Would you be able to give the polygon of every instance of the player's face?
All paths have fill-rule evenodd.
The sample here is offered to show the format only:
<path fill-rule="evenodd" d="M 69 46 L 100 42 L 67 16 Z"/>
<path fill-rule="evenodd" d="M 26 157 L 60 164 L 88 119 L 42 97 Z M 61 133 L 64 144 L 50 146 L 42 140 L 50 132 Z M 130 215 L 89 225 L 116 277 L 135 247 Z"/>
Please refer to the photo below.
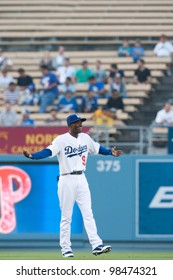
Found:
<path fill-rule="evenodd" d="M 71 134 L 76 135 L 79 133 L 81 133 L 82 129 L 82 120 L 81 122 L 80 120 L 76 122 L 71 124 L 70 126 L 70 130 Z"/>

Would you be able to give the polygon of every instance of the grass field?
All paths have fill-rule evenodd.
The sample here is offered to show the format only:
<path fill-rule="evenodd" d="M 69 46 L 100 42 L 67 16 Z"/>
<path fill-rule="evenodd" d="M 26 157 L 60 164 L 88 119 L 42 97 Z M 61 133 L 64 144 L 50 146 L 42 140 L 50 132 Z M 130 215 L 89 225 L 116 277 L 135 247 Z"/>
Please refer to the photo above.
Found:
<path fill-rule="evenodd" d="M 69 258 L 72 260 L 104 260 L 173 260 L 173 252 L 146 252 L 148 251 L 142 252 L 117 252 L 113 251 L 107 254 L 103 254 L 99 256 L 95 256 L 90 252 L 76 252 L 74 251 L 75 258 Z M 17 251 L 7 252 L 0 251 L 0 260 L 61 260 L 63 259 L 60 252 L 51 251 L 45 252 L 47 251 L 41 251 L 39 252 L 35 251 L 31 252 L 31 251 L 26 252 L 22 251 Z"/>

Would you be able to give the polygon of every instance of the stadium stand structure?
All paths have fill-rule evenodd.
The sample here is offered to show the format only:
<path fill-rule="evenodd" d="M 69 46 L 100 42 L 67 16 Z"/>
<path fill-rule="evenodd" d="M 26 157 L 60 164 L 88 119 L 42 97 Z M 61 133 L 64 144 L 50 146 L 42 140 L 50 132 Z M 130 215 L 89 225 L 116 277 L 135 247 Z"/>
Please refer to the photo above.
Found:
<path fill-rule="evenodd" d="M 156 112 L 163 102 L 162 98 L 164 91 L 164 96 L 171 98 L 172 92 L 165 87 L 169 78 L 164 76 L 167 69 L 167 65 L 172 63 L 171 58 L 158 58 L 153 55 L 153 48 L 162 33 L 166 34 L 171 40 L 173 37 L 173 32 L 172 28 L 173 18 L 173 2 L 170 0 L 163 1 L 159 0 L 144 1 L 130 0 L 111 0 L 108 2 L 101 0 L 86 1 L 80 0 L 51 0 L 48 2 L 44 0 L 0 0 L 0 46 L 4 48 L 8 55 L 14 61 L 13 76 L 16 77 L 16 70 L 20 67 L 25 68 L 28 74 L 32 75 L 37 86 L 39 85 L 40 72 L 38 67 L 40 58 L 45 49 L 51 50 L 53 56 L 58 45 L 63 45 L 66 49 L 66 55 L 71 58 L 71 64 L 78 68 L 82 60 L 87 58 L 92 69 L 96 59 L 100 58 L 104 67 L 108 70 L 111 62 L 118 63 L 119 68 L 124 70 L 128 81 L 127 86 L 128 98 L 124 99 L 125 108 L 124 112 L 120 112 L 118 122 L 116 119 L 115 125 L 138 125 L 149 126 L 154 118 Z M 133 63 L 132 58 L 121 58 L 117 57 L 117 50 L 123 38 L 129 39 L 131 44 L 136 38 L 140 38 L 143 46 L 146 51 L 145 56 L 146 65 L 151 71 L 153 77 L 153 81 L 151 87 L 147 85 L 135 85 L 131 83 L 134 71 L 137 66 Z M 36 124 L 42 125 L 47 115 L 42 115 L 38 113 L 38 106 L 32 106 L 30 109 L 32 117 L 36 119 Z M 127 138 L 134 142 L 134 133 L 124 132 L 121 131 L 116 139 L 123 141 Z M 77 87 L 77 94 L 79 104 L 81 94 L 85 88 Z M 104 99 L 99 99 L 99 105 L 103 106 L 105 101 Z M 17 112 L 21 112 L 21 106 L 16 106 Z M 2 92 L 1 90 L 0 102 L 3 106 Z M 59 116 L 63 119 L 64 115 Z"/>
<path fill-rule="evenodd" d="M 16 0 L 12 1 L 8 0 L 2 0 L 0 3 L 0 32 L 1 44 L 9 48 L 14 46 L 26 49 L 40 47 L 44 48 L 46 44 L 51 44 L 50 48 L 56 47 L 57 43 L 77 48 L 86 46 L 86 49 L 96 47 L 113 48 L 121 42 L 122 37 L 132 40 L 137 37 L 141 38 L 144 45 L 154 45 L 159 38 L 160 34 L 165 33 L 172 38 L 173 36 L 172 24 L 173 20 L 173 4 L 171 0 L 162 1 L 158 0 L 145 1 L 131 0 L 112 0 L 108 2 L 101 0 L 90 0 L 86 1 L 80 0 L 58 0 L 42 1 Z"/>
<path fill-rule="evenodd" d="M 151 140 L 151 145 L 153 145 L 156 147 L 164 148 L 167 147 L 168 141 L 168 127 L 156 127 L 154 124 L 154 120 L 158 111 L 162 109 L 164 103 L 169 102 L 173 104 L 173 75 L 168 77 L 160 78 L 160 82 L 156 87 L 155 85 L 155 90 L 149 103 L 148 104 L 148 109 L 146 104 L 145 108 L 142 109 L 140 116 L 141 119 L 145 114 L 146 125 L 150 126 L 151 133 L 151 137 L 150 142 Z M 172 107 L 173 110 L 173 105 Z"/>

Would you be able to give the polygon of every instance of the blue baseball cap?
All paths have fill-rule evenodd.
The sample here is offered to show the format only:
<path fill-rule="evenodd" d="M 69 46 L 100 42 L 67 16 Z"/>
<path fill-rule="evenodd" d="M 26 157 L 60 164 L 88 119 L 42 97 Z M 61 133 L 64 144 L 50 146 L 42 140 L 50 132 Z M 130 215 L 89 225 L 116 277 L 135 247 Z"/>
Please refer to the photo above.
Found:
<path fill-rule="evenodd" d="M 80 117 L 76 114 L 72 114 L 68 116 L 66 120 L 67 122 L 68 127 L 69 125 L 78 121 L 84 122 L 85 120 L 86 122 L 86 118 L 82 118 Z"/>

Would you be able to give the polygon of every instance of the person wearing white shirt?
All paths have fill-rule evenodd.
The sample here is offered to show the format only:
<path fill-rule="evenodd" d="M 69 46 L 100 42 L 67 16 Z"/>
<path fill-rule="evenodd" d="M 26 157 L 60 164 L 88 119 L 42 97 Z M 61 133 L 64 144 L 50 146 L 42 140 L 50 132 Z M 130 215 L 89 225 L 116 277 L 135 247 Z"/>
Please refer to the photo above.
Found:
<path fill-rule="evenodd" d="M 53 59 L 53 68 L 56 70 L 58 70 L 58 68 L 64 65 L 64 61 L 65 57 L 64 52 L 65 51 L 63 46 L 59 46 L 57 57 L 56 55 Z"/>
<path fill-rule="evenodd" d="M 59 85 L 59 86 L 58 88 L 60 93 L 63 94 L 67 92 L 68 91 L 72 92 L 73 94 L 76 90 L 74 83 L 72 83 L 72 81 L 70 77 L 67 77 L 64 84 Z M 60 96 L 59 97 L 60 99 Z"/>
<path fill-rule="evenodd" d="M 12 60 L 7 57 L 5 57 L 2 49 L 0 47 L 0 69 L 6 68 L 11 69 L 13 65 L 13 64 Z"/>
<path fill-rule="evenodd" d="M 75 75 L 75 71 L 76 71 L 74 67 L 70 65 L 70 60 L 67 56 L 64 61 L 64 66 L 59 67 L 58 72 L 57 70 L 58 79 L 61 84 L 64 84 L 66 80 L 67 77 L 70 77 L 73 81 L 73 79 Z"/>
<path fill-rule="evenodd" d="M 170 42 L 168 40 L 166 35 L 162 34 L 160 37 L 160 42 L 157 43 L 154 49 L 154 53 L 159 57 L 167 57 L 171 56 L 171 55 L 173 52 L 173 44 Z"/>
<path fill-rule="evenodd" d="M 12 81 L 13 83 L 13 78 L 10 74 L 9 75 L 7 70 L 5 67 L 4 70 L 3 68 L 1 72 L 2 74 L 0 76 L 0 87 L 2 87 L 7 88 Z"/>
<path fill-rule="evenodd" d="M 173 111 L 171 107 L 171 104 L 169 103 L 165 103 L 163 109 L 162 109 L 159 111 L 158 112 L 155 119 L 155 123 L 162 126 L 169 126 L 173 125 Z"/>

